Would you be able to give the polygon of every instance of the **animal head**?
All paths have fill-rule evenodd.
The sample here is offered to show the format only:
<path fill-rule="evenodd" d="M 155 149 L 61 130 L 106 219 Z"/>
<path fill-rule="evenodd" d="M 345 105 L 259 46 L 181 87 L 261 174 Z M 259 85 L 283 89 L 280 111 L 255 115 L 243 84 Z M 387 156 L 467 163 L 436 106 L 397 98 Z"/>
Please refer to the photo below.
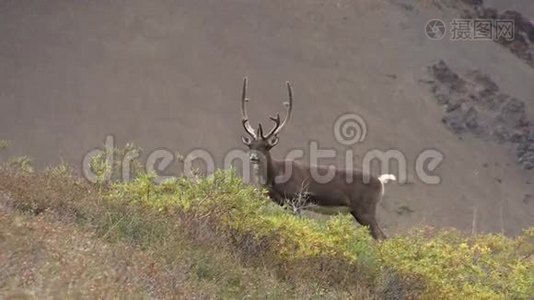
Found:
<path fill-rule="evenodd" d="M 286 125 L 290 118 L 292 109 L 292 91 L 290 83 L 286 82 L 289 98 L 288 102 L 284 103 L 287 111 L 286 116 L 282 122 L 279 113 L 276 117 L 270 116 L 270 120 L 274 122 L 273 128 L 265 135 L 261 124 L 259 124 L 257 130 L 254 130 L 250 124 L 246 108 L 246 103 L 250 100 L 246 97 L 247 89 L 247 78 L 245 77 L 243 81 L 241 104 L 241 112 L 242 124 L 247 134 L 242 136 L 242 141 L 250 150 L 249 156 L 251 163 L 258 164 L 262 157 L 266 157 L 271 149 L 278 144 L 279 139 L 278 135 L 283 127 Z"/>

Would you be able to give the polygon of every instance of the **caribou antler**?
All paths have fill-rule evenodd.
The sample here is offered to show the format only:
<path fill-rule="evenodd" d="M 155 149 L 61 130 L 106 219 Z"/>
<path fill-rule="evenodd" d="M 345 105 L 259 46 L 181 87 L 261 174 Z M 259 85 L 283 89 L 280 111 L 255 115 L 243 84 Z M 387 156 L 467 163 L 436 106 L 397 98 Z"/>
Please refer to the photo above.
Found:
<path fill-rule="evenodd" d="M 275 117 L 270 116 L 269 118 L 275 123 L 275 125 L 268 134 L 263 138 L 266 139 L 272 136 L 276 136 L 286 124 L 289 120 L 291 116 L 293 99 L 292 90 L 291 85 L 289 81 L 287 81 L 286 84 L 288 91 L 289 102 L 285 102 L 283 106 L 286 106 L 287 111 L 286 116 L 283 122 L 280 125 L 280 116 L 277 112 L 277 116 Z"/>
<path fill-rule="evenodd" d="M 250 99 L 246 98 L 247 84 L 247 77 L 244 77 L 243 84 L 242 92 L 241 107 L 242 124 L 245 130 L 253 139 L 257 139 L 257 135 L 252 127 L 249 123 L 249 121 L 246 109 L 246 102 L 250 101 L 248 100 Z"/>
<path fill-rule="evenodd" d="M 270 130 L 266 136 L 263 135 L 263 130 L 260 123 L 258 130 L 259 131 L 255 131 L 250 124 L 246 108 L 246 104 L 249 100 L 246 96 L 248 79 L 244 76 L 243 84 L 241 104 L 241 109 L 242 123 L 245 130 L 254 140 L 260 138 L 264 140 L 277 135 L 286 124 L 289 120 L 291 116 L 293 99 L 292 90 L 290 83 L 287 80 L 286 84 L 288 91 L 289 101 L 283 103 L 286 108 L 287 112 L 285 118 L 281 124 L 280 115 L 277 113 L 276 117 L 269 117 L 276 125 Z"/>
<path fill-rule="evenodd" d="M 279 113 L 277 113 L 276 117 L 274 117 L 270 116 L 269 119 L 272 120 L 275 124 L 274 126 L 265 137 L 261 137 L 264 139 L 266 139 L 270 137 L 277 131 L 280 126 L 280 122 L 281 122 Z"/>
<path fill-rule="evenodd" d="M 263 139 L 267 138 L 265 137 L 264 137 L 263 133 L 263 129 L 261 123 L 258 124 L 257 136 Z"/>

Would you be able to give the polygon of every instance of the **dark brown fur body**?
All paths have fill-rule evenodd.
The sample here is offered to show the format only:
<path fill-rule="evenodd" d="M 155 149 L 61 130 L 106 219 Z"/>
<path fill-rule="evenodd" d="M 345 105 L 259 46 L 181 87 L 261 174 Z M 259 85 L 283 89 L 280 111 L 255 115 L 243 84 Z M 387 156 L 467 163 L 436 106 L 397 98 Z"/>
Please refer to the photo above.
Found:
<path fill-rule="evenodd" d="M 264 184 L 268 191 L 271 199 L 282 206 L 288 199 L 293 199 L 302 194 L 305 195 L 306 202 L 326 207 L 339 206 L 348 207 L 351 213 L 360 224 L 368 226 L 373 237 L 380 240 L 386 237 L 380 228 L 376 219 L 376 207 L 382 196 L 382 183 L 375 177 L 364 178 L 363 172 L 336 169 L 334 174 L 328 182 L 315 181 L 311 169 L 315 168 L 316 174 L 323 176 L 327 173 L 329 168 L 324 166 L 310 166 L 296 161 L 272 159 L 267 153 L 265 164 L 261 164 L 260 168 L 267 168 Z M 283 179 L 287 169 L 291 172 L 287 179 L 277 182 L 277 176 Z"/>
<path fill-rule="evenodd" d="M 290 82 L 286 82 L 289 99 L 287 103 L 287 113 L 285 118 L 282 122 L 279 114 L 269 118 L 276 124 L 265 136 L 261 124 L 258 125 L 258 129 L 254 130 L 249 123 L 246 107 L 248 100 L 246 96 L 247 88 L 247 78 L 244 78 L 243 83 L 241 102 L 241 117 L 242 124 L 248 136 L 242 136 L 242 142 L 250 149 L 250 159 L 252 163 L 258 165 L 262 182 L 268 190 L 270 198 L 282 206 L 289 199 L 304 196 L 305 201 L 324 207 L 341 206 L 348 207 L 350 212 L 361 225 L 368 226 L 372 236 L 376 239 L 382 239 L 386 237 L 379 226 L 376 217 L 376 208 L 382 197 L 383 187 L 382 179 L 384 183 L 388 180 L 365 175 L 358 171 L 334 170 L 334 176 L 323 182 L 324 176 L 328 172 L 328 168 L 323 166 L 311 166 L 288 160 L 280 161 L 271 158 L 270 150 L 279 143 L 278 135 L 281 129 L 285 126 L 291 115 L 293 99 Z"/>

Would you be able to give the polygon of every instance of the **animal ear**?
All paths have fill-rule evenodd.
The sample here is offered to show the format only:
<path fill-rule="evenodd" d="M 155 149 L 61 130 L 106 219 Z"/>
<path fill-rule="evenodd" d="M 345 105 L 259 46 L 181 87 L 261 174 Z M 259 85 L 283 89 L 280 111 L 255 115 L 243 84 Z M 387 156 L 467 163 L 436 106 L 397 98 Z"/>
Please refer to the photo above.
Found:
<path fill-rule="evenodd" d="M 272 147 L 273 147 L 277 145 L 279 141 L 279 138 L 276 136 L 274 136 L 268 139 L 268 144 Z"/>
<path fill-rule="evenodd" d="M 246 136 L 242 136 L 241 138 L 243 143 L 248 146 L 252 143 L 250 142 L 252 142 L 250 137 Z"/>

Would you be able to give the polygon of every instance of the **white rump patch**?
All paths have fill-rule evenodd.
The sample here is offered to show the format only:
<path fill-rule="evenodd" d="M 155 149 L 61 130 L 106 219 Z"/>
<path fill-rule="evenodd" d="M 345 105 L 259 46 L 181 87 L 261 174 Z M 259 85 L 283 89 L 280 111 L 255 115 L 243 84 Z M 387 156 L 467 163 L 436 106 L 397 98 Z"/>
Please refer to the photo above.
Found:
<path fill-rule="evenodd" d="M 383 186 L 390 180 L 395 181 L 396 179 L 396 177 L 392 174 L 383 174 L 379 176 L 378 179 L 381 183 L 381 196 L 385 195 L 384 194 L 385 187 Z"/>
<path fill-rule="evenodd" d="M 392 174 L 382 174 L 384 175 L 380 175 L 378 178 L 383 184 L 387 183 L 390 180 L 395 181 L 396 179 L 396 177 Z"/>

